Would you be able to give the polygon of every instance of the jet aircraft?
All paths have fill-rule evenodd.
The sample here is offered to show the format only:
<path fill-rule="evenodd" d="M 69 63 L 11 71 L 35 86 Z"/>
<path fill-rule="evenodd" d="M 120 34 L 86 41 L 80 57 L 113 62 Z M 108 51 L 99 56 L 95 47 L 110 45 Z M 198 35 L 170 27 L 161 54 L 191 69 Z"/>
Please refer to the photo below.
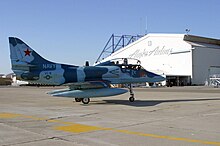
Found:
<path fill-rule="evenodd" d="M 120 58 L 100 63 L 93 66 L 89 66 L 88 62 L 85 66 L 79 66 L 56 63 L 47 60 L 42 57 L 35 51 L 20 39 L 15 37 L 9 37 L 10 53 L 11 63 L 13 72 L 15 73 L 18 79 L 30 82 L 31 83 L 50 85 L 66 85 L 69 87 L 67 89 L 55 90 L 48 93 L 54 96 L 74 98 L 76 102 L 81 102 L 87 104 L 90 102 L 90 98 L 95 97 L 101 97 L 112 96 L 122 94 L 128 92 L 128 90 L 119 88 L 112 88 L 111 85 L 114 84 L 128 84 L 130 95 L 129 101 L 132 102 L 135 100 L 134 95 L 131 84 L 134 83 L 151 82 L 149 83 L 159 82 L 165 80 L 165 78 L 157 74 L 148 71 L 144 69 L 141 65 L 139 60 L 128 58 Z"/>

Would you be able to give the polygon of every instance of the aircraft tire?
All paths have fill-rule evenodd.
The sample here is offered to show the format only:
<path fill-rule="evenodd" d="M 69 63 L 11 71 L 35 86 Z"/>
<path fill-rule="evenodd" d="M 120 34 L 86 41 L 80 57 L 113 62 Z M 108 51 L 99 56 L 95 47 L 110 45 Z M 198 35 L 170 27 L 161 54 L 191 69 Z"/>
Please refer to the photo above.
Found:
<path fill-rule="evenodd" d="M 76 103 L 77 102 L 81 102 L 82 100 L 82 98 L 75 98 Z"/>
<path fill-rule="evenodd" d="M 90 98 L 83 98 L 82 101 L 83 104 L 88 104 L 90 102 Z"/>
<path fill-rule="evenodd" d="M 134 97 L 130 97 L 129 100 L 130 102 L 134 102 L 135 98 Z"/>

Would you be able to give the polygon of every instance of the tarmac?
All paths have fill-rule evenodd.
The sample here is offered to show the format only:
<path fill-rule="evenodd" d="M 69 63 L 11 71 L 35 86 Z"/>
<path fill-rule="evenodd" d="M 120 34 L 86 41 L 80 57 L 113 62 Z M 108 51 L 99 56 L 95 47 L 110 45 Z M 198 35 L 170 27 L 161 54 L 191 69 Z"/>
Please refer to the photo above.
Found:
<path fill-rule="evenodd" d="M 92 98 L 90 103 L 87 105 L 75 102 L 73 98 L 53 97 L 45 93 L 58 88 L 56 87 L 16 87 L 4 86 L 0 88 L 0 145 L 5 146 L 40 146 L 49 145 L 58 146 L 62 145 L 69 146 L 177 146 L 202 146 L 209 145 L 220 146 L 220 88 L 200 87 L 202 86 L 194 87 L 150 88 L 135 88 L 134 91 L 136 100 L 132 103 L 128 101 L 129 93 L 117 96 L 101 98 Z"/>

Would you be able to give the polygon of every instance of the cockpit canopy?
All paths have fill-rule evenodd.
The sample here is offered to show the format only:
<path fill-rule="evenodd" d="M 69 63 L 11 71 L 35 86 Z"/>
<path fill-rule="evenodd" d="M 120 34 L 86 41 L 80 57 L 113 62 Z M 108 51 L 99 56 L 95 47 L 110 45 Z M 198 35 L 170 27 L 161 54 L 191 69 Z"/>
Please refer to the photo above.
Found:
<path fill-rule="evenodd" d="M 123 69 L 131 69 L 138 70 L 143 69 L 141 65 L 141 61 L 137 59 L 131 58 L 114 58 L 116 59 L 109 60 L 96 65 L 97 66 L 118 66 Z"/>

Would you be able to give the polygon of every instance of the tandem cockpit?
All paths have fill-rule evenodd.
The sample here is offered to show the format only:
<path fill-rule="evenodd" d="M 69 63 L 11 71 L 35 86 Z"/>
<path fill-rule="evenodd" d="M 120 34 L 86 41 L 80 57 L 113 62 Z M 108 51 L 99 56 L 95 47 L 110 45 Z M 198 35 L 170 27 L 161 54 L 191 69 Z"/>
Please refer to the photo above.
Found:
<path fill-rule="evenodd" d="M 146 82 L 151 83 L 164 81 L 166 79 L 160 75 L 156 74 L 152 72 L 148 71 L 142 67 L 141 62 L 140 60 L 132 58 L 115 58 L 117 59 L 108 60 L 108 61 L 97 64 L 96 66 L 116 66 L 120 68 L 121 70 L 122 75 L 124 80 L 123 81 L 125 82 L 129 80 L 130 83 L 135 83 Z"/>
<path fill-rule="evenodd" d="M 97 64 L 96 66 L 117 66 L 121 68 L 122 72 L 126 69 L 139 70 L 144 69 L 141 65 L 141 61 L 137 59 L 131 58 L 114 58 L 116 59 L 108 60 L 108 61 Z"/>

